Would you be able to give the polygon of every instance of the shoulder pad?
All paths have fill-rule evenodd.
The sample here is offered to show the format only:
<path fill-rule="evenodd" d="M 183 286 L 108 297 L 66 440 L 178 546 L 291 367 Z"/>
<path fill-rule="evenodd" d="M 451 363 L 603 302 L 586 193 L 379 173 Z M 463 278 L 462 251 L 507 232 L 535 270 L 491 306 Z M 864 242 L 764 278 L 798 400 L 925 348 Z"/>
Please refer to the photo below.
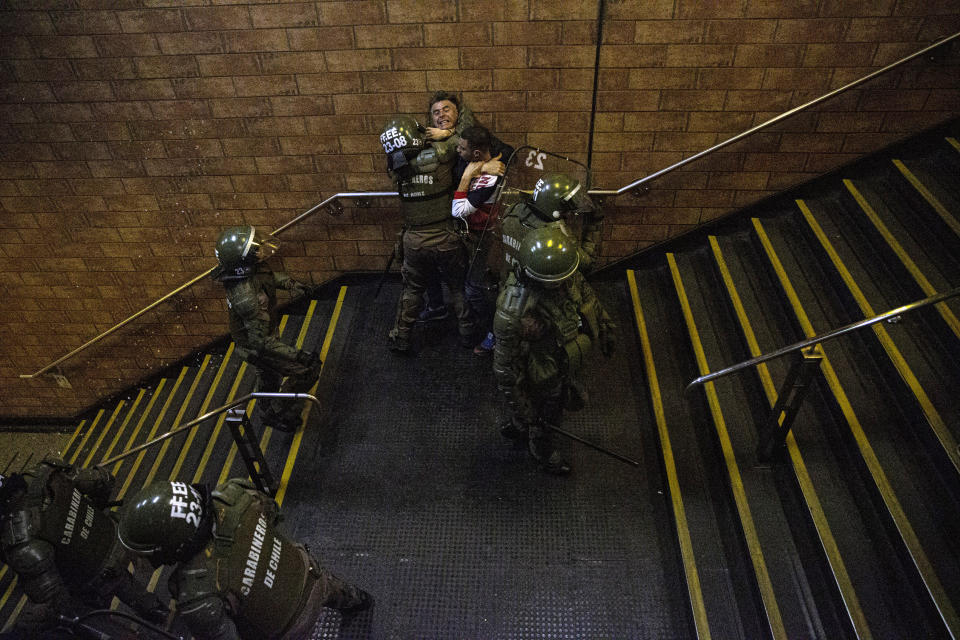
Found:
<path fill-rule="evenodd" d="M 237 283 L 227 288 L 227 300 L 229 308 L 242 317 L 248 318 L 256 315 L 259 311 L 259 299 L 257 289 L 254 285 L 254 278 L 249 278 L 237 282 Z"/>
<path fill-rule="evenodd" d="M 187 602 L 215 593 L 215 586 L 216 582 L 214 574 L 210 571 L 205 562 L 201 565 L 192 560 L 189 565 L 180 566 L 172 576 L 171 587 L 176 591 L 175 596 L 178 601 Z"/>
<path fill-rule="evenodd" d="M 16 548 L 5 551 L 6 562 L 18 573 L 31 576 L 49 571 L 55 571 L 54 552 L 53 546 L 42 540 L 34 539 L 24 544 L 19 544 Z"/>
<path fill-rule="evenodd" d="M 533 302 L 533 296 L 530 288 L 519 283 L 508 284 L 504 289 L 499 306 L 502 311 L 509 315 L 519 317 L 526 311 Z"/>
<path fill-rule="evenodd" d="M 236 530 L 240 523 L 243 516 L 255 501 L 256 494 L 252 486 L 242 479 L 231 479 L 216 488 L 211 495 L 214 503 L 215 515 L 213 535 L 218 552 L 225 553 L 233 543 Z"/>
<path fill-rule="evenodd" d="M 417 156 L 413 159 L 411 163 L 417 172 L 422 174 L 435 172 L 439 166 L 440 159 L 436 150 L 432 145 L 419 152 Z"/>
<path fill-rule="evenodd" d="M 0 522 L 0 549 L 6 549 L 26 542 L 32 538 L 32 529 L 31 524 L 32 520 L 28 511 L 24 510 L 19 510 L 7 514 Z"/>
<path fill-rule="evenodd" d="M 225 600 L 221 595 L 215 592 L 211 592 L 193 601 L 178 602 L 178 613 L 195 636 L 203 638 L 222 637 L 235 637 L 229 634 L 231 630 L 236 633 L 232 619 L 227 614 Z"/>
<path fill-rule="evenodd" d="M 228 506 L 232 506 L 236 504 L 241 500 L 248 490 L 254 490 L 254 486 L 248 480 L 237 478 L 233 478 L 216 487 L 211 493 L 212 498 Z"/>

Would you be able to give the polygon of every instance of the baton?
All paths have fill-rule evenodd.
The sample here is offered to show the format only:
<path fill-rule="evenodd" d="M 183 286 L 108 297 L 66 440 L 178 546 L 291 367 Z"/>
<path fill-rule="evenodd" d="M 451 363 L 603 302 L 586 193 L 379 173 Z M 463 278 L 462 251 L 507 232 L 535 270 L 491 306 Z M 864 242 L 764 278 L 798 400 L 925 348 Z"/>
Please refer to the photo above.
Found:
<path fill-rule="evenodd" d="M 623 456 L 601 446 L 580 437 L 572 433 L 553 425 L 544 422 L 543 424 L 551 430 L 556 432 L 566 437 L 581 443 L 598 451 L 635 467 L 639 467 L 640 463 L 627 457 Z"/>

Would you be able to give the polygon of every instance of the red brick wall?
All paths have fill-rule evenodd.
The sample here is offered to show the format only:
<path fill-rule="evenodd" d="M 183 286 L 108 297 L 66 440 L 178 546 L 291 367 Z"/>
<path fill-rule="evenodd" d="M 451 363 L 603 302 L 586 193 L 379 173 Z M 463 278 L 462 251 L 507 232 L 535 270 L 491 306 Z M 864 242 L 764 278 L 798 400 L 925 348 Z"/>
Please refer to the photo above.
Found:
<path fill-rule="evenodd" d="M 34 371 L 212 265 L 212 243 L 220 227 L 244 222 L 273 229 L 339 190 L 390 190 L 377 141 L 380 124 L 393 112 L 423 113 L 428 91 L 461 89 L 481 120 L 513 145 L 530 144 L 587 160 L 598 0 L 364 0 L 247 4 L 239 0 L 8 0 L 0 5 L 0 200 L 0 416 L 69 416 L 226 332 L 222 294 L 210 283 L 202 283 L 63 367 L 74 389 L 61 389 L 48 379 L 23 381 L 16 376 Z M 595 188 L 619 188 L 960 29 L 960 8 L 954 0 L 607 0 L 592 156 Z M 611 203 L 604 257 L 617 258 L 812 177 L 957 114 L 960 99 L 957 47 L 945 62 L 917 62 L 656 182 L 648 195 Z M 369 210 L 349 206 L 338 219 L 322 213 L 283 235 L 287 270 L 320 282 L 345 271 L 379 269 L 385 264 L 398 218 L 392 202 L 378 202 Z"/>

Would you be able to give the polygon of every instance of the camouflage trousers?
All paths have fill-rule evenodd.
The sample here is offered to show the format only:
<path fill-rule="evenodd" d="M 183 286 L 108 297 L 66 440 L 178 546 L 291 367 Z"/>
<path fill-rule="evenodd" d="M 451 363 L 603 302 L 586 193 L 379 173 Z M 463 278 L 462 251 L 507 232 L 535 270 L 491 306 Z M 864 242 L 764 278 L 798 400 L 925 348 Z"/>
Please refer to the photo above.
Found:
<path fill-rule="evenodd" d="M 476 322 L 473 312 L 465 300 L 464 291 L 467 268 L 466 254 L 457 234 L 445 227 L 423 231 L 408 231 L 404 234 L 403 245 L 404 257 L 401 271 L 403 287 L 398 306 L 395 325 L 390 335 L 399 340 L 408 343 L 412 328 L 424 306 L 424 294 L 430 287 L 438 287 L 441 282 L 447 285 L 450 293 L 450 301 L 457 317 L 459 333 L 463 336 L 474 336 L 477 331 Z"/>
<path fill-rule="evenodd" d="M 318 379 L 320 362 L 316 359 L 316 366 L 310 367 L 278 354 L 274 355 L 268 352 L 258 358 L 242 352 L 238 349 L 239 355 L 255 368 L 257 376 L 255 391 L 266 392 L 307 393 Z M 287 423 L 298 422 L 303 403 L 285 398 L 258 399 L 258 404 L 268 417 Z"/>

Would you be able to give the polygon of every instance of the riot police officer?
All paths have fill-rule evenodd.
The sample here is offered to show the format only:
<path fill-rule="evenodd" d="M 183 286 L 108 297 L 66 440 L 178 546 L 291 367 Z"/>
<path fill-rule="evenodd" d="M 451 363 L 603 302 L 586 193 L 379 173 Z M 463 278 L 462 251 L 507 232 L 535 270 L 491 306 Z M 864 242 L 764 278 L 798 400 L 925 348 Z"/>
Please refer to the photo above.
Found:
<path fill-rule="evenodd" d="M 170 591 L 177 602 L 178 613 L 198 640 L 276 639 L 295 640 L 309 637 L 325 606 L 349 615 L 372 606 L 370 595 L 322 569 L 303 545 L 293 541 L 277 528 L 282 518 L 276 501 L 255 489 L 248 480 L 231 479 L 210 491 L 205 485 L 162 481 L 145 486 L 123 508 L 118 531 L 121 542 L 134 553 L 147 557 L 156 566 L 163 564 L 177 565 L 169 580 Z"/>
<path fill-rule="evenodd" d="M 283 343 L 275 333 L 279 320 L 276 308 L 276 289 L 286 289 L 295 297 L 302 296 L 310 288 L 279 271 L 274 271 L 264 262 L 278 250 L 279 242 L 272 236 L 258 232 L 253 226 L 229 227 L 218 236 L 215 252 L 220 265 L 211 276 L 222 283 L 226 292 L 231 335 L 236 345 L 236 353 L 257 370 L 257 391 L 307 393 L 317 379 L 322 365 L 317 355 Z M 300 404 L 283 398 L 270 398 L 257 402 L 255 421 L 282 431 L 295 431 L 300 421 Z M 284 376 L 288 379 L 281 389 Z"/>
<path fill-rule="evenodd" d="M 529 199 L 511 206 L 501 214 L 500 223 L 505 261 L 504 274 L 511 272 L 516 264 L 518 251 L 527 232 L 551 224 L 561 224 L 568 235 L 576 237 L 580 259 L 580 272 L 589 273 L 598 255 L 601 241 L 603 218 L 602 211 L 592 202 L 579 181 L 565 173 L 545 173 L 537 182 Z M 575 220 L 582 225 L 577 232 L 572 227 Z"/>
<path fill-rule="evenodd" d="M 424 293 L 429 286 L 441 281 L 447 284 L 457 317 L 461 346 L 473 347 L 476 342 L 476 323 L 470 307 L 465 303 L 464 288 L 467 266 L 466 252 L 454 220 L 450 215 L 453 190 L 452 168 L 457 158 L 455 135 L 444 141 L 427 141 L 415 120 L 408 116 L 397 116 L 387 123 L 379 139 L 387 156 L 388 173 L 395 183 L 400 196 L 404 225 L 401 241 L 403 286 L 395 324 L 389 335 L 390 349 L 404 354 L 410 350 L 410 334 L 424 303 Z"/>
<path fill-rule="evenodd" d="M 581 259 L 576 243 L 556 223 L 528 231 L 516 252 L 517 268 L 498 297 L 494 326 L 496 341 L 494 352 L 494 371 L 499 389 L 508 402 L 510 418 L 500 431 L 507 438 L 527 441 L 529 452 L 545 472 L 558 475 L 569 474 L 570 466 L 553 447 L 550 426 L 560 426 L 564 408 L 575 409 L 582 407 L 583 395 L 577 377 L 585 356 L 593 344 L 599 343 L 605 356 L 612 355 L 614 326 L 592 289 L 578 270 Z"/>
<path fill-rule="evenodd" d="M 101 468 L 82 470 L 51 456 L 25 473 L 0 476 L 0 558 L 16 572 L 20 585 L 34 606 L 21 622 L 20 634 L 28 635 L 56 625 L 59 614 L 78 615 L 88 609 L 109 607 L 112 597 L 117 596 L 140 616 L 153 622 L 163 622 L 168 612 L 164 605 L 129 573 L 127 566 L 131 559 L 117 539 L 115 521 L 104 511 L 114 484 L 113 476 Z"/>

